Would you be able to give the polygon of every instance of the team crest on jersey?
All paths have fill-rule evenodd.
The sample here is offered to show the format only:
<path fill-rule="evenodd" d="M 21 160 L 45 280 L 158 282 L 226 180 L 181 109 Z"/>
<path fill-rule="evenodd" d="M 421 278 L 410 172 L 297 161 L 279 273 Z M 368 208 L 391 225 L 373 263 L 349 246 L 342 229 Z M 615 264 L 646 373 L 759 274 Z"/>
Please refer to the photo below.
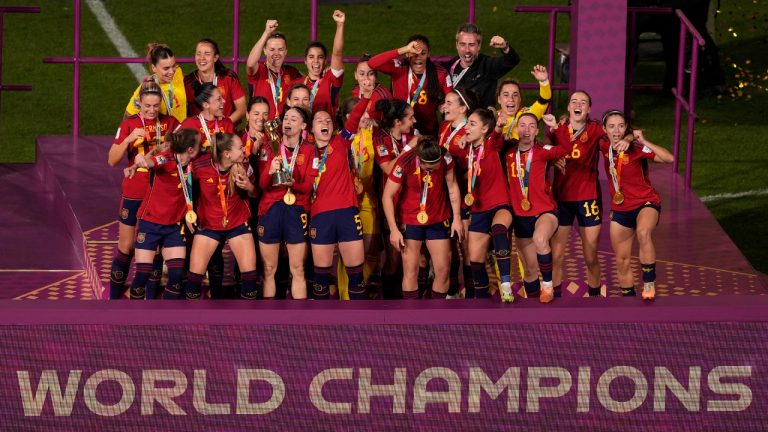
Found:
<path fill-rule="evenodd" d="M 588 141 L 589 137 L 586 131 L 584 131 L 580 136 L 580 141 L 584 143 L 585 143 Z"/>
<path fill-rule="evenodd" d="M 261 151 L 260 160 L 263 161 L 267 161 L 268 159 L 268 153 L 266 149 L 265 149 Z"/>
<path fill-rule="evenodd" d="M 310 231 L 309 236 L 310 234 L 310 238 L 315 239 L 317 235 L 316 228 L 311 228 Z"/>
<path fill-rule="evenodd" d="M 378 147 L 378 153 L 380 157 L 386 156 L 389 154 L 387 149 L 386 145 L 383 144 Z"/>
<path fill-rule="evenodd" d="M 138 233 L 136 241 L 140 244 L 144 243 L 146 236 L 146 234 L 144 233 Z"/>
<path fill-rule="evenodd" d="M 300 154 L 297 156 L 296 163 L 297 165 L 302 166 L 305 162 L 305 156 L 304 154 Z"/>
<path fill-rule="evenodd" d="M 318 169 L 319 167 L 319 159 L 316 157 L 314 157 L 312 163 L 312 169 Z"/>
<path fill-rule="evenodd" d="M 394 176 L 398 178 L 401 178 L 403 173 L 403 171 L 402 167 L 398 166 L 395 170 L 394 172 Z"/>
<path fill-rule="evenodd" d="M 155 158 L 157 165 L 162 165 L 168 162 L 167 158 L 163 156 L 158 156 Z"/>

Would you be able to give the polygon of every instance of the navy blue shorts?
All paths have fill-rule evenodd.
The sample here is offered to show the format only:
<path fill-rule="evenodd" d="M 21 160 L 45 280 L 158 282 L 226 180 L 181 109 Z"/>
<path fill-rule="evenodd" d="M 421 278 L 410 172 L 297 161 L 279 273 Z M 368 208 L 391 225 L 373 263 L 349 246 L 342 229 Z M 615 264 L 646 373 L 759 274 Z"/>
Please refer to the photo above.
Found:
<path fill-rule="evenodd" d="M 513 211 L 510 205 L 501 205 L 490 210 L 481 212 L 472 212 L 468 230 L 474 232 L 489 234 L 491 230 L 492 221 L 496 213 L 501 210 L 508 210 L 513 215 Z"/>
<path fill-rule="evenodd" d="M 139 220 L 136 231 L 135 248 L 146 250 L 155 250 L 160 246 L 164 248 L 179 247 L 185 247 L 185 242 L 184 237 L 182 233 L 184 226 L 180 223 L 169 225 L 162 225 L 143 220 Z"/>
<path fill-rule="evenodd" d="M 633 210 L 629 211 L 620 211 L 612 210 L 610 216 L 610 220 L 630 229 L 635 229 L 637 225 L 637 218 L 641 210 L 645 208 L 652 208 L 656 210 L 660 217 L 661 207 L 657 204 L 648 202 Z M 658 226 L 658 219 L 657 224 Z"/>
<path fill-rule="evenodd" d="M 513 221 L 514 232 L 515 238 L 532 238 L 535 230 L 535 225 L 539 217 L 545 214 L 551 214 L 557 217 L 557 215 L 554 211 L 550 211 L 537 216 L 516 216 Z"/>
<path fill-rule="evenodd" d="M 462 207 L 460 210 L 461 219 L 464 220 L 469 220 L 472 213 L 471 211 L 471 207 Z"/>
<path fill-rule="evenodd" d="M 356 207 L 350 207 L 348 208 L 329 211 L 317 214 L 311 218 L 309 232 L 310 242 L 313 244 L 323 245 L 362 240 L 363 236 L 362 227 L 362 222 L 360 218 L 359 211 Z"/>
<path fill-rule="evenodd" d="M 445 240 L 450 239 L 450 219 L 446 219 L 445 221 L 427 225 L 405 225 L 403 232 L 403 239 L 422 241 L 429 240 Z"/>
<path fill-rule="evenodd" d="M 571 226 L 576 218 L 578 222 L 579 227 L 586 227 L 599 226 L 602 222 L 602 202 L 598 199 L 592 200 L 559 202 L 557 215 L 560 226 Z"/>
<path fill-rule="evenodd" d="M 129 226 L 136 226 L 137 222 L 137 216 L 138 210 L 143 200 L 141 199 L 129 199 L 122 197 L 120 207 L 120 213 L 118 218 L 118 222 L 122 223 Z"/>
<path fill-rule="evenodd" d="M 247 222 L 227 230 L 223 230 L 199 229 L 195 232 L 195 235 L 200 235 L 208 237 L 220 243 L 228 240 L 232 238 L 237 237 L 244 234 L 251 234 L 251 228 Z"/>
<path fill-rule="evenodd" d="M 287 244 L 297 244 L 306 242 L 307 238 L 308 216 L 303 207 L 296 205 L 287 206 L 283 201 L 277 201 L 265 214 L 259 218 L 258 231 L 259 241 L 266 244 L 277 244 L 283 242 Z"/>

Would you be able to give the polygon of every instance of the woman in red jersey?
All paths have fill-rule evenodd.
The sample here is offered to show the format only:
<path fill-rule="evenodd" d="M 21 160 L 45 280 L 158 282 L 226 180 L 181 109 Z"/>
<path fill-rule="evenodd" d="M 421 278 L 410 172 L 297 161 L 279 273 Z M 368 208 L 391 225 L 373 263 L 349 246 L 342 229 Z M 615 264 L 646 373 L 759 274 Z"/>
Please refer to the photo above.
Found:
<path fill-rule="evenodd" d="M 160 108 L 160 114 L 171 115 L 181 122 L 187 117 L 187 100 L 184 88 L 184 77 L 180 68 L 176 63 L 176 59 L 170 48 L 166 45 L 154 43 L 149 43 L 147 49 L 147 58 L 152 74 L 151 79 L 161 87 L 163 102 Z M 131 98 L 126 108 L 125 118 L 140 112 L 139 97 L 140 85 Z"/>
<path fill-rule="evenodd" d="M 661 197 L 651 184 L 648 171 L 648 161 L 670 163 L 674 161 L 673 155 L 667 150 L 647 140 L 641 130 L 632 130 L 623 112 L 616 110 L 609 110 L 603 115 L 603 125 L 607 136 L 600 141 L 600 149 L 605 161 L 605 170 L 609 175 L 612 200 L 610 232 L 612 246 L 616 255 L 616 266 L 622 294 L 628 296 L 635 296 L 634 280 L 630 262 L 633 239 L 638 238 L 643 285 L 642 298 L 648 300 L 655 298 L 656 257 L 652 234 L 659 220 L 661 209 Z M 627 150 L 621 152 L 621 139 L 631 132 L 635 139 Z"/>
<path fill-rule="evenodd" d="M 296 68 L 284 64 L 287 54 L 287 40 L 284 34 L 277 31 L 278 25 L 277 20 L 268 20 L 262 35 L 252 48 L 247 59 L 246 66 L 250 93 L 252 97 L 259 96 L 265 97 L 270 103 L 271 118 L 276 118 L 282 113 L 285 100 L 284 96 L 293 84 L 301 81 L 301 74 Z M 265 63 L 259 63 L 263 51 L 266 58 Z"/>
<path fill-rule="evenodd" d="M 434 139 L 427 137 L 413 138 L 412 144 L 415 148 L 402 154 L 396 161 L 385 186 L 382 200 L 382 204 L 390 232 L 390 244 L 396 249 L 402 251 L 403 271 L 403 299 L 418 299 L 418 274 L 421 249 L 425 243 L 430 255 L 435 275 L 431 293 L 433 299 L 445 298 L 449 285 L 449 274 L 451 251 L 449 238 L 456 236 L 461 242 L 464 234 L 460 214 L 460 201 L 459 190 L 453 171 L 453 160 L 450 154 L 444 153 Z M 395 197 L 399 193 L 400 197 L 396 218 Z M 399 223 L 404 225 L 402 232 Z"/>
<path fill-rule="evenodd" d="M 546 178 L 547 164 L 570 153 L 574 146 L 569 140 L 561 146 L 541 145 L 536 142 L 538 131 L 538 119 L 534 113 L 523 113 L 517 120 L 517 134 L 520 141 L 506 154 L 506 162 L 511 200 L 515 214 L 514 227 L 517 248 L 521 253 L 525 269 L 524 285 L 527 295 L 531 297 L 538 295 L 542 303 L 551 302 L 554 298 L 554 291 L 552 281 L 552 251 L 549 241 L 558 229 L 557 206 Z M 544 115 L 545 121 L 554 122 L 553 115 Z M 539 269 L 542 275 L 542 283 L 539 282 Z"/>
<path fill-rule="evenodd" d="M 336 9 L 332 17 L 336 25 L 336 28 L 331 56 L 330 69 L 326 70 L 327 49 L 320 41 L 313 41 L 308 44 L 304 52 L 305 64 L 307 68 L 307 75 L 300 81 L 310 89 L 309 108 L 312 113 L 322 110 L 329 112 L 334 120 L 339 104 L 339 95 L 343 82 L 344 67 L 343 58 L 345 13 Z"/>
<path fill-rule="evenodd" d="M 305 85 L 299 82 L 293 85 L 289 90 L 286 97 L 286 101 L 284 107 L 284 111 L 293 106 L 301 107 L 305 109 L 310 110 L 310 92 L 309 88 Z"/>
<path fill-rule="evenodd" d="M 512 211 L 508 189 L 499 153 L 503 144 L 500 134 L 495 130 L 497 119 L 493 112 L 484 108 L 478 108 L 471 114 L 465 127 L 465 142 L 469 145 L 467 151 L 467 192 L 463 198 L 465 204 L 471 211 L 468 238 L 468 248 L 475 288 L 476 298 L 487 298 L 489 283 L 485 265 L 488 249 L 492 239 L 495 259 L 501 278 L 501 297 L 504 302 L 513 302 L 511 286 L 510 249 L 508 232 L 512 222 Z"/>
<path fill-rule="evenodd" d="M 246 101 L 245 92 L 240 82 L 236 71 L 231 70 L 225 67 L 219 58 L 220 52 L 218 45 L 214 40 L 206 38 L 200 40 L 196 45 L 194 58 L 197 69 L 184 77 L 185 90 L 188 101 L 193 101 L 202 89 L 204 84 L 210 83 L 219 89 L 223 99 L 223 116 L 229 118 L 234 124 L 238 124 L 246 115 Z M 200 108 L 195 104 L 188 104 L 188 116 L 197 116 L 200 112 Z"/>
<path fill-rule="evenodd" d="M 314 264 L 314 277 L 313 294 L 316 299 L 326 299 L 330 297 L 330 288 L 332 276 L 334 251 L 337 246 L 348 276 L 348 295 L 351 300 L 367 298 L 363 275 L 363 262 L 365 257 L 362 222 L 359 214 L 357 196 L 350 171 L 350 159 L 351 137 L 347 130 L 333 136 L 333 122 L 329 112 L 322 110 L 313 115 L 312 130 L 315 140 L 315 154 L 309 175 L 312 179 L 312 199 L 309 236 Z M 347 126 L 355 130 L 366 105 L 358 104 L 347 122 Z"/>
<path fill-rule="evenodd" d="M 160 107 L 162 103 L 162 89 L 152 80 L 145 80 L 142 84 L 139 93 L 140 113 L 124 119 L 121 123 L 109 152 L 108 160 L 109 166 L 115 166 L 127 156 L 129 165 L 133 165 L 136 159 L 151 155 L 161 147 L 165 136 L 177 128 L 178 122 L 174 117 L 160 114 Z M 149 188 L 150 177 L 149 170 L 141 169 L 131 178 L 125 178 L 122 183 L 122 194 L 120 215 L 118 220 L 119 226 L 118 242 L 110 274 L 110 299 L 116 299 L 122 296 L 132 257 L 138 209 Z M 152 299 L 156 295 L 155 287 L 159 277 L 151 279 L 146 295 Z M 136 297 L 144 298 L 145 292 L 135 293 Z M 162 271 L 161 263 L 154 271 Z"/>
<path fill-rule="evenodd" d="M 307 290 L 304 271 L 304 262 L 306 255 L 307 226 L 308 222 L 307 212 L 310 208 L 310 195 L 312 184 L 307 174 L 313 162 L 314 148 L 306 143 L 304 138 L 310 119 L 309 112 L 300 107 L 291 107 L 284 114 L 282 120 L 282 137 L 277 137 L 280 143 L 276 152 L 272 149 L 271 139 L 276 137 L 268 137 L 261 149 L 258 168 L 259 176 L 259 189 L 262 193 L 259 205 L 259 223 L 258 227 L 259 247 L 264 266 L 264 299 L 274 298 L 276 290 L 275 277 L 281 244 L 285 242 L 289 257 L 289 266 L 292 277 L 291 286 L 292 299 L 307 299 Z M 273 175 L 282 170 L 286 172 L 287 183 L 273 185 Z"/>
<path fill-rule="evenodd" d="M 397 49 L 388 51 L 373 57 L 367 62 L 372 69 L 392 76 L 392 82 L 393 96 L 406 101 L 413 108 L 417 122 L 417 129 L 424 135 L 436 136 L 438 131 L 438 123 L 437 110 L 442 103 L 445 95 L 451 88 L 447 85 L 446 72 L 442 67 L 433 63 L 429 57 L 430 44 L 428 39 L 422 35 L 413 35 L 408 38 L 407 45 Z M 404 55 L 406 59 L 402 62 L 398 57 Z"/>
<path fill-rule="evenodd" d="M 367 115 L 375 125 L 379 125 L 382 119 L 382 113 L 376 110 L 376 105 L 379 100 L 384 99 L 392 99 L 392 94 L 383 86 L 377 82 L 378 73 L 369 66 L 368 61 L 372 56 L 366 53 L 361 56 L 356 66 L 355 73 L 355 78 L 358 84 L 352 90 L 352 96 L 359 99 L 364 98 L 368 100 L 368 104 L 366 110 Z"/>
<path fill-rule="evenodd" d="M 200 137 L 197 131 L 190 129 L 181 129 L 165 137 L 170 143 L 170 150 L 150 157 L 137 160 L 135 164 L 125 169 L 126 177 L 133 177 L 140 168 L 152 169 L 155 174 L 149 190 L 138 212 L 137 234 L 135 239 L 136 273 L 130 289 L 134 292 L 143 291 L 152 270 L 152 262 L 158 247 L 162 245 L 162 254 L 168 269 L 168 279 L 163 299 L 179 299 L 181 292 L 181 280 L 186 253 L 185 243 L 183 234 L 184 228 L 182 220 L 186 221 L 187 227 L 192 231 L 198 218 L 192 207 L 192 183 L 191 162 L 200 152 Z"/>
<path fill-rule="evenodd" d="M 218 133 L 215 137 L 214 142 L 209 153 L 203 155 L 192 162 L 192 175 L 198 186 L 197 211 L 199 215 L 198 229 L 195 233 L 191 251 L 188 277 L 185 291 L 187 299 L 201 299 L 201 286 L 205 271 L 213 254 L 222 243 L 228 242 L 240 271 L 242 285 L 240 296 L 245 299 L 255 299 L 257 291 L 256 286 L 257 281 L 255 244 L 248 221 L 250 217 L 250 211 L 248 205 L 248 195 L 255 194 L 255 188 L 251 180 L 253 172 L 246 163 L 244 147 L 240 138 L 233 134 Z"/>
<path fill-rule="evenodd" d="M 234 126 L 232 122 L 229 118 L 223 116 L 224 108 L 224 101 L 219 88 L 209 83 L 205 83 L 194 101 L 201 110 L 199 114 L 193 117 L 189 117 L 182 123 L 181 127 L 198 130 L 201 136 L 202 150 L 207 151 L 211 144 L 213 135 L 220 132 L 229 133 L 234 133 Z"/>

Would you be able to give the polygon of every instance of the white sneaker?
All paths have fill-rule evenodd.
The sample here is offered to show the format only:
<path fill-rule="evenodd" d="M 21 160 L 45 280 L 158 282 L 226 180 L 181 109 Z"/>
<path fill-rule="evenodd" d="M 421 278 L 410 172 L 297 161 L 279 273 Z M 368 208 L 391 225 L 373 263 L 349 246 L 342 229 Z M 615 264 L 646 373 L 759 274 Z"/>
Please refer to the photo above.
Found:
<path fill-rule="evenodd" d="M 514 302 L 514 296 L 512 290 L 511 283 L 507 282 L 501 284 L 500 295 L 501 295 L 501 299 L 503 303 L 510 303 Z"/>

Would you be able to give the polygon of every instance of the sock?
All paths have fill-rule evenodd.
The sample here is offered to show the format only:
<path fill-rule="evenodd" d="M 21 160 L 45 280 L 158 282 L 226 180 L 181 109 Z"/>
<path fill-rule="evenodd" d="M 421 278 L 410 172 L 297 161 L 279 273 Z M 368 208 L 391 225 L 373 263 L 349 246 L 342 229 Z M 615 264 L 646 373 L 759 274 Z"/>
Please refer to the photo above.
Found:
<path fill-rule="evenodd" d="M 150 276 L 152 269 L 152 263 L 136 263 L 136 272 L 130 290 L 130 299 L 144 299 L 145 290 L 146 284 Z"/>
<path fill-rule="evenodd" d="M 255 270 L 245 272 L 241 272 L 241 282 L 240 297 L 243 299 L 254 300 L 257 298 L 258 290 L 257 284 L 258 276 L 258 272 Z"/>
<path fill-rule="evenodd" d="M 431 299 L 445 299 L 447 294 L 448 293 L 440 293 L 436 291 L 432 290 L 431 291 Z"/>
<path fill-rule="evenodd" d="M 452 256 L 450 265 L 449 282 L 448 295 L 455 296 L 459 291 L 459 273 L 460 263 L 458 255 L 455 252 Z"/>
<path fill-rule="evenodd" d="M 621 288 L 621 290 L 622 296 L 631 297 L 632 297 L 636 296 L 636 292 L 634 286 L 631 287 L 623 288 Z"/>
<path fill-rule="evenodd" d="M 363 264 L 345 268 L 349 279 L 348 284 L 348 293 L 350 300 L 363 300 L 368 298 L 366 292 L 363 276 Z"/>
<path fill-rule="evenodd" d="M 529 298 L 539 296 L 540 292 L 540 283 L 539 278 L 535 280 L 530 282 L 524 280 L 523 282 L 526 293 Z"/>
<path fill-rule="evenodd" d="M 418 283 L 418 288 L 419 298 L 425 297 L 429 289 L 429 267 L 419 267 L 418 275 L 417 279 Z"/>
<path fill-rule="evenodd" d="M 223 252 L 223 247 L 219 246 L 211 257 L 207 268 L 208 274 L 209 287 L 212 298 L 228 298 L 223 291 L 223 269 L 224 265 Z"/>
<path fill-rule="evenodd" d="M 472 267 L 467 265 L 462 265 L 464 282 L 465 292 L 465 298 L 475 298 L 475 292 L 473 279 L 472 272 Z"/>
<path fill-rule="evenodd" d="M 330 299 L 330 293 L 331 273 L 332 267 L 326 267 L 314 266 L 314 272 L 313 295 L 315 299 Z"/>
<path fill-rule="evenodd" d="M 418 290 L 410 291 L 405 291 L 405 289 L 402 293 L 402 298 L 405 300 L 416 300 L 419 298 L 419 294 Z"/>
<path fill-rule="evenodd" d="M 588 293 L 590 297 L 593 297 L 600 296 L 601 292 L 601 286 L 595 287 L 588 286 Z"/>
<path fill-rule="evenodd" d="M 132 254 L 126 254 L 122 252 L 117 248 L 115 250 L 115 256 L 112 263 L 110 274 L 110 299 L 120 299 L 125 291 L 125 283 L 130 269 L 130 265 L 132 258 Z"/>
<path fill-rule="evenodd" d="M 489 281 L 487 273 L 484 262 L 470 262 L 471 266 L 474 284 L 475 298 L 489 298 Z"/>
<path fill-rule="evenodd" d="M 548 282 L 552 281 L 552 253 L 550 252 L 546 254 L 537 254 L 537 259 L 540 270 L 542 275 L 542 279 L 544 282 Z"/>
<path fill-rule="evenodd" d="M 162 277 L 163 269 L 163 259 L 162 254 L 158 253 L 154 256 L 152 271 L 150 277 L 146 286 L 146 299 L 156 299 L 159 285 Z"/>
<path fill-rule="evenodd" d="M 181 258 L 175 258 L 166 261 L 166 265 L 168 269 L 168 280 L 165 292 L 164 293 L 163 298 L 169 300 L 182 298 L 181 280 L 184 267 L 185 260 Z"/>
<path fill-rule="evenodd" d="M 654 262 L 649 264 L 641 264 L 642 278 L 643 282 L 654 282 L 656 279 L 656 263 Z"/>
<path fill-rule="evenodd" d="M 495 252 L 495 257 L 502 283 L 507 283 L 511 282 L 510 252 L 511 254 L 507 227 L 501 224 L 494 224 L 491 229 L 491 234 L 493 241 Z"/>
<path fill-rule="evenodd" d="M 562 281 L 560 284 L 553 286 L 554 292 L 554 297 L 556 298 L 560 298 L 562 295 Z"/>
<path fill-rule="evenodd" d="M 187 274 L 187 280 L 185 286 L 186 299 L 191 300 L 196 300 L 201 299 L 202 293 L 202 283 L 204 276 L 203 274 L 200 274 L 189 271 Z"/>

